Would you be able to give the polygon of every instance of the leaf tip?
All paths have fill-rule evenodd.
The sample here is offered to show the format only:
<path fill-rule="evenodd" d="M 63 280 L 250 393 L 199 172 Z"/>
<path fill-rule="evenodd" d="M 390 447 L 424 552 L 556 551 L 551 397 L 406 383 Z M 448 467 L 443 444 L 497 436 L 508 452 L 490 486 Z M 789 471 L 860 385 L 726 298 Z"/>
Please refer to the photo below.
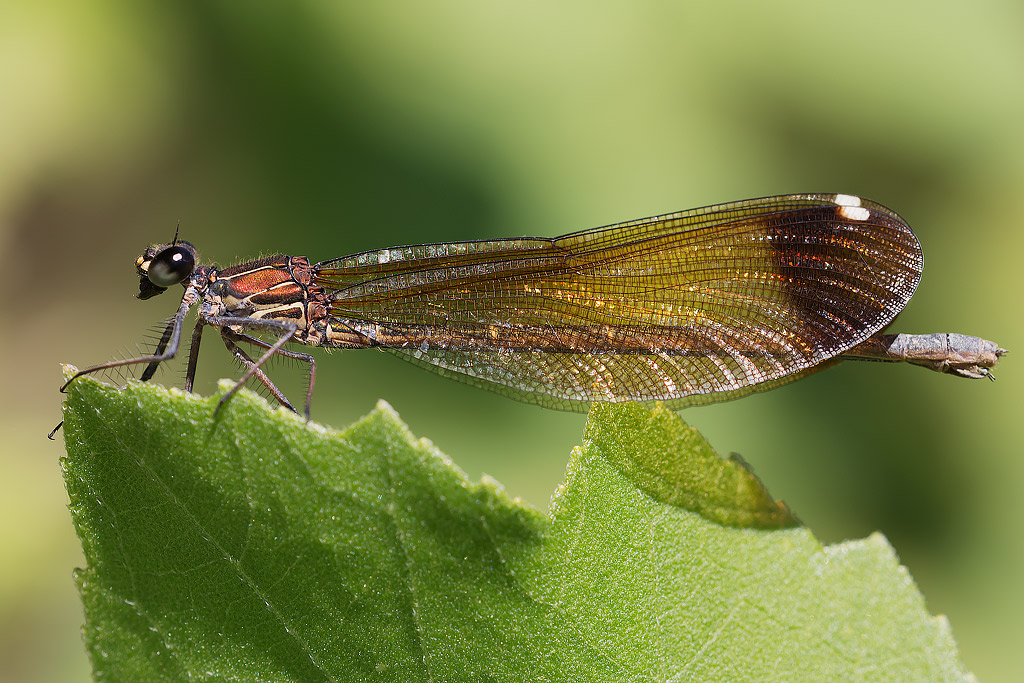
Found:
<path fill-rule="evenodd" d="M 60 363 L 61 371 L 65 381 L 70 380 L 78 372 L 78 368 L 74 365 L 66 363 Z"/>
<path fill-rule="evenodd" d="M 390 403 L 383 399 L 378 399 L 373 412 L 378 412 L 400 421 L 401 419 L 398 412 Z"/>

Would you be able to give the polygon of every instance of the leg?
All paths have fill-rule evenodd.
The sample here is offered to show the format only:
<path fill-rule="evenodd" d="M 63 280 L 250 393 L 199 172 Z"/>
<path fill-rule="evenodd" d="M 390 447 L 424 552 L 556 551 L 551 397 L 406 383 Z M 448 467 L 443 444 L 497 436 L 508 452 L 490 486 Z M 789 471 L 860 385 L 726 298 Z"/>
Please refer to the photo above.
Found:
<path fill-rule="evenodd" d="M 159 356 L 165 352 L 167 345 L 173 333 L 174 321 L 173 319 L 165 328 L 157 344 L 154 355 Z M 155 374 L 161 362 L 154 359 L 146 368 L 140 377 L 140 381 L 149 381 Z"/>
<path fill-rule="evenodd" d="M 84 375 L 111 368 L 145 363 L 149 365 L 143 374 L 144 380 L 149 380 L 159 363 L 174 358 L 178 350 L 184 318 L 197 296 L 194 290 L 190 287 L 183 298 L 178 311 L 165 330 L 158 345 L 156 352 L 152 355 L 109 362 L 91 367 L 76 373 L 61 387 L 60 392 L 65 393 L 68 386 L 75 380 Z"/>
<path fill-rule="evenodd" d="M 312 355 L 293 351 L 281 348 L 277 354 L 304 362 L 308 364 L 307 388 L 307 392 L 304 411 L 306 419 L 310 419 L 310 408 L 313 389 L 315 381 L 316 369 L 315 359 Z M 243 334 L 231 333 L 233 339 L 237 341 L 244 341 L 264 349 L 269 349 L 271 345 L 260 339 Z M 269 379 L 263 385 L 273 392 L 277 388 L 266 385 Z"/>
<path fill-rule="evenodd" d="M 206 323 L 200 316 L 193 331 L 191 340 L 189 357 L 185 380 L 185 390 L 191 393 L 194 383 L 194 379 L 197 367 L 198 358 L 202 333 Z"/>
<path fill-rule="evenodd" d="M 222 340 L 230 352 L 243 364 L 247 370 L 254 370 L 253 375 L 274 397 L 279 403 L 293 412 L 297 412 L 294 407 L 286 397 L 257 365 L 246 352 L 235 344 L 235 340 L 249 340 L 254 339 L 243 335 L 239 335 L 222 327 L 221 332 Z"/>
<path fill-rule="evenodd" d="M 239 388 L 255 374 L 261 372 L 260 368 L 274 355 L 280 352 L 284 344 L 290 340 L 298 328 L 294 323 L 282 321 L 247 318 L 236 318 L 224 316 L 209 316 L 204 320 L 208 324 L 222 328 L 261 329 L 281 334 L 277 340 L 268 346 L 264 354 L 257 361 L 249 361 L 251 365 L 246 363 L 248 369 L 232 388 L 222 397 L 218 405 L 217 410 L 237 392 Z"/>

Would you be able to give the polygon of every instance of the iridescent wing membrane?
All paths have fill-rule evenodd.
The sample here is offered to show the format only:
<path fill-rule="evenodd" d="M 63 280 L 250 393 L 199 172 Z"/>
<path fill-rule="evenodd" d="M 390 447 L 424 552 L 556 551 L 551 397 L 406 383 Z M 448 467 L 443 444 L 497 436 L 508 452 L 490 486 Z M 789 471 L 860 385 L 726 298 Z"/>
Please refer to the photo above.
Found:
<path fill-rule="evenodd" d="M 591 401 L 664 401 L 674 408 L 729 399 L 782 384 L 811 372 L 887 326 L 912 296 L 921 276 L 923 260 L 919 242 L 900 216 L 878 204 L 843 194 L 779 196 L 718 205 L 602 227 L 551 239 L 537 238 L 411 246 L 368 252 L 318 264 L 315 279 L 329 290 L 331 327 L 354 331 L 403 358 L 441 374 L 521 400 L 560 409 L 584 410 Z"/>

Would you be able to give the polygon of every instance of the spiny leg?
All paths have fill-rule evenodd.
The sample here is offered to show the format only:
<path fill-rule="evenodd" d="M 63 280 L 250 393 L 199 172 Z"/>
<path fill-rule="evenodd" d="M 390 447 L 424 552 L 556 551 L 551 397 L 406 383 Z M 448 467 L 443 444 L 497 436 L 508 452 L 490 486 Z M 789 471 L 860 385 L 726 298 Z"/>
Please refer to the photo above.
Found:
<path fill-rule="evenodd" d="M 312 355 L 281 348 L 278 352 L 279 355 L 298 360 L 308 364 L 307 391 L 305 405 L 305 416 L 307 420 L 310 419 L 310 408 L 316 372 L 316 366 L 315 359 Z M 236 341 L 245 341 L 259 347 L 265 349 L 269 349 L 271 345 L 263 340 L 243 334 L 232 333 L 233 337 Z"/>
<path fill-rule="evenodd" d="M 66 393 L 67 387 L 78 378 L 88 374 L 112 368 L 145 363 L 149 363 L 141 378 L 143 382 L 151 378 L 160 362 L 172 359 L 176 355 L 180 341 L 180 335 L 185 316 L 198 297 L 196 290 L 190 286 L 184 294 L 178 311 L 172 320 L 165 328 L 154 354 L 147 356 L 118 360 L 94 366 L 78 371 L 61 386 L 60 393 Z M 56 433 L 64 423 L 62 419 L 48 435 L 48 439 L 53 440 Z"/>
<path fill-rule="evenodd" d="M 130 365 L 148 363 L 147 369 L 143 374 L 143 381 L 149 380 L 159 363 L 175 358 L 180 342 L 181 331 L 185 316 L 195 300 L 195 294 L 191 289 L 186 291 L 178 311 L 165 329 L 157 348 L 156 353 L 146 356 L 112 361 L 81 370 L 67 380 L 60 390 L 63 394 L 72 382 L 82 376 L 103 370 Z"/>
<path fill-rule="evenodd" d="M 202 333 L 206 324 L 201 315 L 194 328 L 190 344 L 190 349 L 184 387 L 186 391 L 192 392 L 197 366 Z"/>
<path fill-rule="evenodd" d="M 222 327 L 221 334 L 222 340 L 230 352 L 249 370 L 255 370 L 252 374 L 273 396 L 279 403 L 293 412 L 297 412 L 294 407 L 287 398 L 258 366 L 246 352 L 235 344 L 236 340 L 247 339 L 242 335 L 238 335 Z M 224 402 L 223 398 L 217 407 L 218 412 Z M 235 388 L 241 385 L 243 381 L 239 381 Z"/>
<path fill-rule="evenodd" d="M 260 329 L 280 333 L 278 339 L 267 347 L 266 352 L 256 361 L 249 360 L 248 369 L 236 383 L 221 399 L 215 412 L 219 410 L 241 387 L 247 381 L 257 373 L 260 369 L 271 357 L 280 352 L 284 344 L 290 340 L 298 329 L 294 323 L 272 320 L 265 320 L 250 318 L 239 318 L 224 316 L 205 316 L 205 323 L 222 328 L 222 337 L 227 345 L 228 337 L 224 336 L 225 331 L 232 332 L 231 328 L 240 329 Z M 293 407 L 284 398 L 284 402 L 294 411 Z M 283 394 L 277 389 L 277 393 L 283 400 Z M 264 375 L 267 384 L 273 385 Z"/>
<path fill-rule="evenodd" d="M 153 355 L 158 356 L 162 355 L 165 351 L 172 335 L 175 322 L 173 318 L 165 327 L 163 332 L 158 342 Z M 140 381 L 149 381 L 155 374 L 161 362 L 155 359 L 147 365 L 140 377 Z"/>

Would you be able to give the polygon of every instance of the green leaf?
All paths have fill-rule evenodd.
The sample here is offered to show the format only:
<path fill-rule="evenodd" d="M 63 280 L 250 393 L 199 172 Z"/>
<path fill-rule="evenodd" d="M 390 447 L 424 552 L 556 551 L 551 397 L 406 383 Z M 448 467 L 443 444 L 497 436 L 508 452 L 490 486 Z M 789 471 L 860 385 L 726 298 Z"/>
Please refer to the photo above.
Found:
<path fill-rule="evenodd" d="M 673 413 L 630 406 L 596 409 L 547 515 L 510 500 L 495 481 L 473 484 L 428 442 L 414 439 L 386 403 L 341 433 L 308 424 L 243 390 L 213 419 L 216 400 L 134 383 L 120 391 L 87 379 L 71 385 L 65 412 L 68 456 L 63 462 L 72 513 L 89 565 L 76 575 L 86 611 L 85 633 L 97 680 L 114 681 L 244 680 L 249 681 L 369 681 L 968 680 L 945 619 L 928 616 L 918 590 L 881 535 L 823 549 L 806 529 L 761 530 L 736 524 L 788 524 L 786 516 L 737 464 L 721 461 Z"/>
<path fill-rule="evenodd" d="M 635 404 L 593 404 L 584 436 L 587 451 L 603 457 L 638 487 L 656 500 L 692 510 L 719 524 L 742 527 L 781 528 L 798 524 L 786 505 L 773 500 L 761 483 L 735 456 L 728 461 L 723 461 L 699 432 L 688 425 L 674 413 L 660 404 L 650 410 Z"/>

